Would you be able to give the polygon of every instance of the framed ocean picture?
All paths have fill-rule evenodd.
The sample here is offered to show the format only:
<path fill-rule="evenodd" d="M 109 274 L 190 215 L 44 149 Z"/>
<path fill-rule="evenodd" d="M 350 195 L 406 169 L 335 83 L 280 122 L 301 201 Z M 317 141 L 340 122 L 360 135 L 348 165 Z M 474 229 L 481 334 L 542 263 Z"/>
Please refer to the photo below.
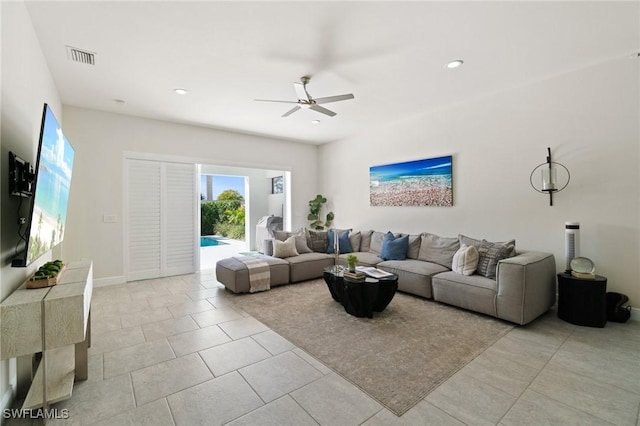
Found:
<path fill-rule="evenodd" d="M 452 156 L 439 157 L 370 167 L 370 206 L 453 206 L 452 179 Z"/>

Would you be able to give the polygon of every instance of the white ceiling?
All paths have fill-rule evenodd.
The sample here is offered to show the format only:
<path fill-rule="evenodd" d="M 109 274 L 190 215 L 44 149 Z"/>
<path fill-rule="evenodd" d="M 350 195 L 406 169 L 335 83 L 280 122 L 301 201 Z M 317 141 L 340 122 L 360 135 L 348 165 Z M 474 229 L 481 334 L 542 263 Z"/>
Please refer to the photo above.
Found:
<path fill-rule="evenodd" d="M 63 104 L 319 144 L 347 137 L 364 128 L 384 124 L 622 56 L 630 56 L 639 50 L 639 2 L 333 2 L 158 2 L 28 1 L 27 6 Z M 292 106 L 287 104 L 254 102 L 254 98 L 296 100 L 292 84 L 305 74 L 313 76 L 307 90 L 316 98 L 353 92 L 355 99 L 325 105 L 339 114 L 331 118 L 309 110 L 301 110 L 286 118 L 279 117 Z M 75 63 L 67 59 L 66 45 L 96 52 L 96 66 Z M 446 69 L 447 61 L 462 58 L 466 63 L 456 70 Z M 183 97 L 172 91 L 177 87 L 189 90 Z M 312 119 L 321 119 L 318 125 L 311 124 Z"/>

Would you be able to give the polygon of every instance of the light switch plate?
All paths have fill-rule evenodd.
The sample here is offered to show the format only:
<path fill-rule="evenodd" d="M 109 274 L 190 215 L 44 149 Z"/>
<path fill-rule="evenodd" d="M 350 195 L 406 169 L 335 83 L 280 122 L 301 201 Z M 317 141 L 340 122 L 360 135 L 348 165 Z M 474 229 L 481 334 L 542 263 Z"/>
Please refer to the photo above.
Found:
<path fill-rule="evenodd" d="M 117 221 L 117 215 L 115 214 L 103 214 L 103 223 L 116 223 Z"/>

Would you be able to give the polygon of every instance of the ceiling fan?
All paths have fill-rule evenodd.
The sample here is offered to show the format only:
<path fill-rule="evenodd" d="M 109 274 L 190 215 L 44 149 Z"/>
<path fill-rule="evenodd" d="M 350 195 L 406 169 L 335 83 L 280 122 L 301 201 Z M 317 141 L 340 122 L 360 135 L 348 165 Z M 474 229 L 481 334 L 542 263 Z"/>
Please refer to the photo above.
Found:
<path fill-rule="evenodd" d="M 351 99 L 355 98 L 353 94 L 347 94 L 318 98 L 313 98 L 307 91 L 306 86 L 310 80 L 310 76 L 303 76 L 300 83 L 296 82 L 293 83 L 298 100 L 296 101 L 271 100 L 261 99 L 254 99 L 255 101 L 288 103 L 297 105 L 283 114 L 282 117 L 286 117 L 299 110 L 302 108 L 307 108 L 332 117 L 336 115 L 336 113 L 319 105 L 323 104 Z"/>

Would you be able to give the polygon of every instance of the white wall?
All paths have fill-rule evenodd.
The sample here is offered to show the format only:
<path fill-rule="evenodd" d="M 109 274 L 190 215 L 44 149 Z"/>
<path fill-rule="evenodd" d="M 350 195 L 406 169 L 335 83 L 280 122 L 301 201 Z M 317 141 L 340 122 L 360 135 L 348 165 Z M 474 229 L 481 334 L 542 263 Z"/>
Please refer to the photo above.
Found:
<path fill-rule="evenodd" d="M 640 307 L 640 214 L 639 210 L 640 164 L 638 59 L 626 57 L 435 112 L 414 117 L 387 127 L 376 127 L 346 140 L 326 145 L 320 148 L 321 192 L 329 198 L 329 206 L 336 214 L 335 226 L 417 233 L 425 230 L 448 237 L 459 233 L 495 241 L 516 238 L 518 248 L 551 252 L 555 255 L 558 271 L 564 270 L 564 222 L 578 220 L 581 224 L 581 255 L 594 259 L 598 274 L 608 276 L 608 290 L 627 294 L 635 307 Z M 454 207 L 369 207 L 369 166 L 448 155 L 453 155 Z M 553 160 L 565 165 L 571 172 L 571 181 L 568 187 L 554 197 L 554 206 L 550 207 L 548 196 L 535 192 L 528 181 L 531 171 L 546 160 L 547 147 L 551 147 Z"/>
<path fill-rule="evenodd" d="M 123 193 L 122 168 L 124 151 L 158 154 L 192 159 L 196 163 L 291 171 L 293 178 L 292 197 L 294 226 L 305 226 L 307 202 L 317 190 L 317 147 L 296 143 L 177 124 L 80 108 L 65 106 L 63 125 L 66 134 L 76 151 L 65 237 L 63 244 L 64 257 L 68 259 L 91 258 L 94 262 L 94 276 L 98 282 L 120 282 L 124 274 L 122 253 L 123 247 Z M 102 223 L 103 214 L 115 214 L 119 217 L 116 223 Z"/>
<path fill-rule="evenodd" d="M 43 107 L 45 102 L 50 105 L 58 119 L 62 117 L 60 100 L 27 11 L 23 2 L 0 2 L 2 52 L 1 53 L 1 86 L 0 183 L 0 250 L 2 258 L 0 265 L 0 300 L 4 300 L 40 265 L 51 258 L 50 252 L 27 268 L 10 268 L 17 240 L 18 199 L 8 194 L 8 172 L 6 167 L 9 150 L 29 162 L 35 162 Z M 15 383 L 15 362 L 4 361 L 0 362 L 0 408 L 4 408 L 10 401 Z M 22 216 L 27 214 L 26 202 L 22 209 Z M 59 247 L 54 250 L 54 255 L 58 255 Z"/>

